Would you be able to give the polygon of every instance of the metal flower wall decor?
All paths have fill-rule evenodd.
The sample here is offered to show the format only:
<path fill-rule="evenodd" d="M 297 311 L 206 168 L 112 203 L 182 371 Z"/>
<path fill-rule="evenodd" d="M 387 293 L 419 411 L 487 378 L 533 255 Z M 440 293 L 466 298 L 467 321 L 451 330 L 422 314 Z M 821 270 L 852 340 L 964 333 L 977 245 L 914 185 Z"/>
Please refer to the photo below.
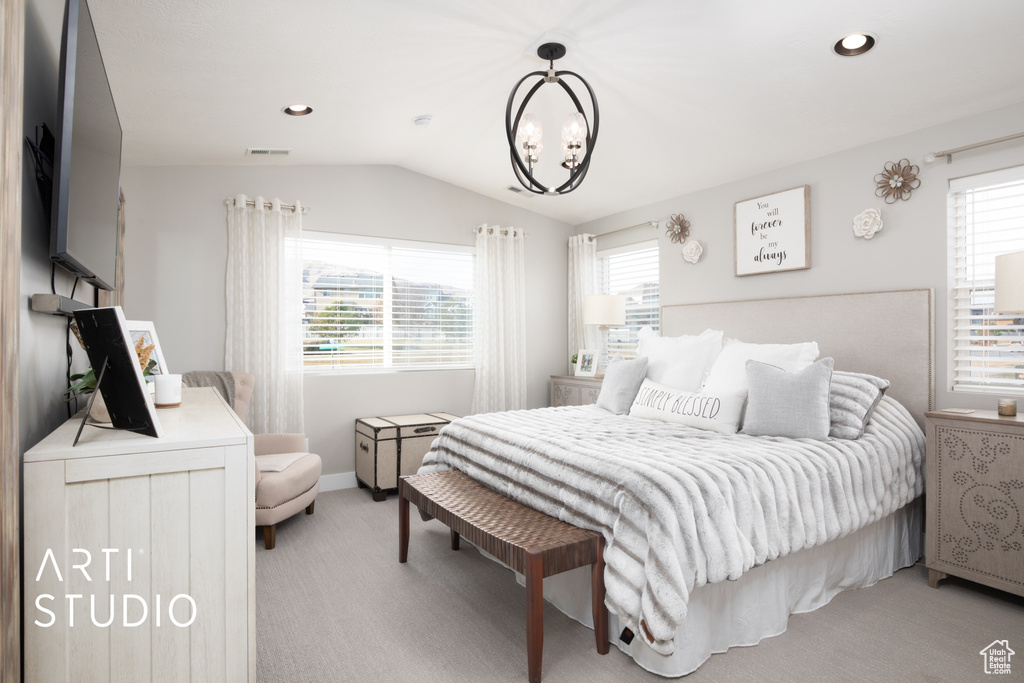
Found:
<path fill-rule="evenodd" d="M 915 165 L 911 165 L 908 159 L 904 158 L 899 161 L 886 163 L 883 172 L 875 175 L 876 188 L 875 195 L 883 198 L 888 205 L 900 200 L 909 200 L 912 190 L 919 189 L 921 181 L 916 177 L 920 169 Z"/>
<path fill-rule="evenodd" d="M 690 222 L 685 218 L 683 214 L 673 214 L 666 223 L 667 233 L 673 243 L 682 244 L 688 238 L 690 230 Z"/>
<path fill-rule="evenodd" d="M 683 259 L 692 264 L 696 264 L 700 259 L 703 249 L 699 242 L 695 240 L 688 240 L 690 233 L 690 221 L 686 219 L 683 214 L 672 214 L 666 222 L 666 228 L 667 234 L 672 242 L 683 245 L 682 253 Z"/>

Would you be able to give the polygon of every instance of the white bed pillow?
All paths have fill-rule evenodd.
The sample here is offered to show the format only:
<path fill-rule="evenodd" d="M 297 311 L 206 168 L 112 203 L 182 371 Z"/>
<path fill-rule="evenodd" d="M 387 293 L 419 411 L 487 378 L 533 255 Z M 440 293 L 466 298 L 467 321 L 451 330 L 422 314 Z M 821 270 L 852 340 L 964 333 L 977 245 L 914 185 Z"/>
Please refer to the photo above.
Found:
<path fill-rule="evenodd" d="M 788 372 L 797 372 L 811 365 L 818 358 L 819 350 L 816 342 L 810 342 L 791 344 L 765 344 L 747 343 L 734 339 L 727 339 L 720 353 L 711 368 L 704 389 L 718 393 L 740 391 L 746 392 L 748 387 L 746 363 L 750 359 L 781 368 Z"/>
<path fill-rule="evenodd" d="M 697 336 L 659 337 L 649 331 L 639 335 L 638 356 L 648 357 L 647 378 L 659 384 L 685 391 L 698 391 L 722 347 L 723 331 L 709 329 Z"/>
<path fill-rule="evenodd" d="M 697 428 L 731 435 L 738 431 L 745 401 L 745 392 L 729 392 L 722 394 L 715 394 L 704 391 L 698 392 L 683 391 L 645 379 L 640 388 L 629 411 L 630 416 L 646 418 L 678 423 Z"/>
<path fill-rule="evenodd" d="M 829 401 L 834 362 L 831 357 L 826 357 L 797 372 L 788 372 L 778 367 L 753 360 L 746 363 L 749 384 L 748 402 L 743 422 L 742 433 L 757 436 L 775 436 L 824 440 L 828 437 L 831 425 Z"/>

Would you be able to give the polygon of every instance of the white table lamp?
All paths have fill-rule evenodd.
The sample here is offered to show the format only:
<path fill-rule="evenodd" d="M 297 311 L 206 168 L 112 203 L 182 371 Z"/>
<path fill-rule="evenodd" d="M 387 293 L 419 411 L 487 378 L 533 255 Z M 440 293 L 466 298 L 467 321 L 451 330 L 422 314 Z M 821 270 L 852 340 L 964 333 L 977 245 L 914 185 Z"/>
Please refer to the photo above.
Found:
<path fill-rule="evenodd" d="M 611 295 L 599 294 L 597 295 L 585 295 L 583 303 L 583 324 L 588 325 L 597 325 L 603 328 L 614 326 L 621 326 L 625 324 L 625 295 Z"/>
<path fill-rule="evenodd" d="M 995 256 L 995 303 L 994 307 L 997 314 L 1005 314 L 1024 313 L 1024 251 Z"/>

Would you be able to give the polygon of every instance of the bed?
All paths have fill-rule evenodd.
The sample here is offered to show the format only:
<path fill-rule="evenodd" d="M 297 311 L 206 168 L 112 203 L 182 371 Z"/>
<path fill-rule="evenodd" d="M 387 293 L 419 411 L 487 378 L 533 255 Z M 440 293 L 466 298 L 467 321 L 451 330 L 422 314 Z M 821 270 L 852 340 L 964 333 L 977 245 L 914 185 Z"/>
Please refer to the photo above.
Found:
<path fill-rule="evenodd" d="M 821 356 L 834 358 L 835 368 L 884 377 L 891 382 L 862 437 L 849 441 L 716 434 L 680 425 L 608 413 L 596 407 L 555 408 L 471 416 L 447 426 L 424 461 L 424 471 L 454 467 L 511 498 L 576 525 L 601 531 L 607 540 L 605 583 L 610 614 L 609 640 L 645 669 L 664 676 L 681 676 L 698 668 L 710 655 L 784 632 L 789 614 L 817 609 L 842 590 L 867 586 L 918 560 L 920 545 L 924 413 L 932 404 L 932 291 L 898 291 L 662 307 L 662 337 L 693 335 L 712 328 L 747 342 L 783 344 L 816 340 Z M 592 628 L 589 573 L 576 570 L 545 580 L 545 598 L 565 613 Z"/>

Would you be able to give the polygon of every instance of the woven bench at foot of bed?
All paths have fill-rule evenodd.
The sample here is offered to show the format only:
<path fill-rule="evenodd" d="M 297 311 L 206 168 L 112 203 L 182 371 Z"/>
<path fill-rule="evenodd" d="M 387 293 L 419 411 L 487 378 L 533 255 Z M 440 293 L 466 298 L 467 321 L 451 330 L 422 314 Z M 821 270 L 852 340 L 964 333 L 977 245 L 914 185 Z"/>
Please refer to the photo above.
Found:
<path fill-rule="evenodd" d="M 579 528 L 536 511 L 483 486 L 458 470 L 402 477 L 399 481 L 399 562 L 407 562 L 409 538 L 409 502 L 451 528 L 452 549 L 458 551 L 461 536 L 526 576 L 527 599 L 527 651 L 530 682 L 540 681 L 543 639 L 543 578 L 585 565 L 592 565 L 592 601 L 597 651 L 605 655 L 609 648 L 607 633 L 608 614 L 604 604 L 604 569 L 603 554 L 604 540 L 600 533 Z"/>

